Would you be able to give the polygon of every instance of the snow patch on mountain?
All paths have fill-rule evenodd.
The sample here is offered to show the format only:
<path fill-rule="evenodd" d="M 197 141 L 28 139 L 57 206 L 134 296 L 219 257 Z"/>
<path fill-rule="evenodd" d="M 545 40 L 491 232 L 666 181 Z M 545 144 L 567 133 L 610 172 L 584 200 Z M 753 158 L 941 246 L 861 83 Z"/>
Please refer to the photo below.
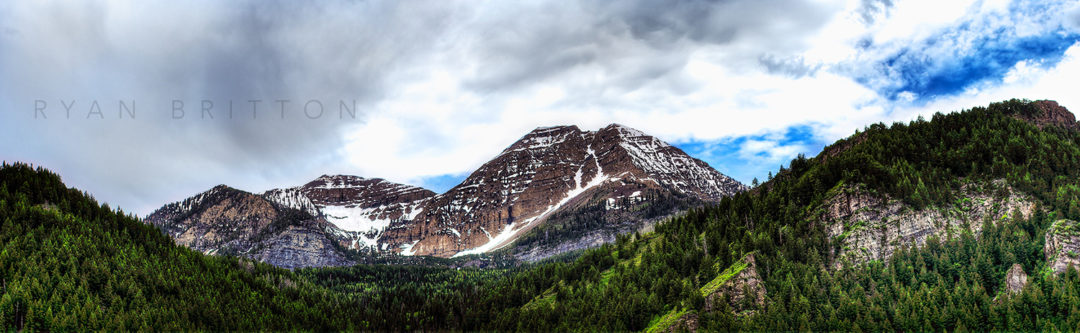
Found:
<path fill-rule="evenodd" d="M 636 130 L 616 125 L 622 139 L 619 143 L 620 147 L 627 151 L 635 165 L 648 173 L 650 178 L 662 185 L 667 186 L 684 193 L 693 193 L 699 191 L 706 195 L 715 199 L 740 191 L 747 190 L 746 186 L 713 169 L 703 162 L 687 155 L 667 143 Z"/>
<path fill-rule="evenodd" d="M 201 193 L 193 197 L 188 198 L 180 202 L 168 204 L 163 207 L 163 209 L 168 209 L 179 215 L 184 214 L 200 206 L 203 202 L 219 193 L 231 188 L 224 185 L 219 185 L 209 190 Z"/>
<path fill-rule="evenodd" d="M 415 252 L 413 248 L 419 241 L 420 240 L 416 240 L 414 241 L 400 246 L 401 250 L 400 254 L 406 256 L 411 256 L 415 254 Z"/>
<path fill-rule="evenodd" d="M 493 237 L 488 233 L 489 241 L 481 246 L 459 252 L 451 257 L 457 257 L 467 255 L 484 253 L 496 250 L 510 244 L 515 239 L 535 221 L 541 220 L 559 209 L 572 200 L 588 190 L 604 183 L 609 178 L 604 172 L 593 149 L 590 145 L 587 149 L 587 154 L 592 157 L 597 171 L 590 179 L 587 184 L 582 184 L 582 177 L 584 166 L 580 167 L 575 175 L 575 188 L 570 189 L 557 203 L 549 206 L 546 210 L 539 214 L 524 220 L 522 223 L 511 223 L 505 227 L 497 236 Z M 481 228 L 486 234 L 487 231 Z"/>
<path fill-rule="evenodd" d="M 517 223 L 511 223 L 504 228 L 497 236 L 493 237 L 485 230 L 484 231 L 490 239 L 487 243 L 478 247 L 462 251 L 455 254 L 451 257 L 458 257 L 467 255 L 484 253 L 496 250 L 508 244 L 510 240 L 514 239 L 521 230 L 516 230 L 524 228 L 517 228 Z M 526 220 L 521 226 L 524 227 L 536 219 L 535 217 Z"/>
<path fill-rule="evenodd" d="M 390 225 L 392 221 L 388 219 L 371 218 L 382 207 L 370 208 L 362 208 L 343 206 L 323 206 L 321 209 L 327 220 L 343 230 L 357 232 L 380 232 Z"/>
<path fill-rule="evenodd" d="M 314 216 L 319 216 L 320 212 L 317 206 L 306 196 L 302 193 L 300 187 L 291 187 L 293 188 L 278 189 L 274 189 L 264 192 L 263 197 L 268 200 L 286 207 L 297 209 L 308 213 Z"/>

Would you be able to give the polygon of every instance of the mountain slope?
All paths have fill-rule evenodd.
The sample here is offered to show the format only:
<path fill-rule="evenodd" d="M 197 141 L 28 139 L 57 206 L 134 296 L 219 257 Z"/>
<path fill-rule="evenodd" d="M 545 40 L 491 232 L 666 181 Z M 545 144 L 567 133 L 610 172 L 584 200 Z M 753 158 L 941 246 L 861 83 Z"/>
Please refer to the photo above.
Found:
<path fill-rule="evenodd" d="M 129 331 L 139 330 L 272 330 L 345 328 L 351 325 L 340 316 L 327 316 L 344 300 L 288 271 L 264 264 L 202 254 L 173 244 L 169 237 L 133 217 L 99 204 L 83 192 L 65 187 L 57 175 L 39 168 L 35 170 L 24 164 L 5 165 L 0 168 L 0 330 L 52 331 L 93 330 Z"/>
<path fill-rule="evenodd" d="M 306 212 L 277 204 L 261 196 L 220 185 L 210 190 L 180 202 L 169 204 L 159 209 L 146 218 L 146 222 L 158 227 L 179 244 L 207 254 L 240 255 L 287 268 L 317 266 L 350 265 L 354 263 L 343 255 L 341 247 L 350 243 L 349 234 L 323 219 L 313 216 Z"/>
<path fill-rule="evenodd" d="M 605 211 L 595 218 L 603 221 L 605 215 L 627 210 L 616 202 L 642 203 L 665 196 L 681 195 L 692 198 L 693 203 L 684 203 L 680 209 L 720 199 L 746 189 L 743 185 L 709 167 L 706 163 L 688 156 L 680 150 L 657 139 L 621 125 L 613 124 L 594 132 L 580 130 L 575 125 L 539 128 L 531 132 L 475 171 L 460 184 L 429 202 L 416 220 L 400 222 L 391 227 L 384 241 L 392 247 L 405 247 L 406 253 L 442 256 L 482 253 L 505 247 L 554 216 L 574 214 L 590 207 L 603 206 Z M 640 229 L 648 219 L 642 214 L 620 214 L 621 220 L 631 222 L 607 233 L 606 241 L 610 243 L 616 233 Z M 667 216 L 679 210 L 672 209 L 649 217 Z"/>

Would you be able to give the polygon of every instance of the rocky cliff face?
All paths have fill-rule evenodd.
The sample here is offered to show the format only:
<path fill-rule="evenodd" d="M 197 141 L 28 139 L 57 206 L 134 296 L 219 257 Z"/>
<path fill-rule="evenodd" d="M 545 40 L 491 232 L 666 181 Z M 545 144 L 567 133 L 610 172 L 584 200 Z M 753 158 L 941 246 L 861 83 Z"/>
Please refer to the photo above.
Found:
<path fill-rule="evenodd" d="M 1080 270 L 1080 226 L 1076 221 L 1063 219 L 1056 221 L 1046 233 L 1045 236 L 1044 253 L 1049 269 L 1055 274 L 1059 274 L 1064 273 L 1070 266 Z"/>
<path fill-rule="evenodd" d="M 1019 294 L 1027 284 L 1028 280 L 1028 275 L 1023 270 L 1022 266 L 1019 264 L 1014 264 L 1006 274 L 1006 278 L 1005 289 L 1008 294 Z"/>
<path fill-rule="evenodd" d="M 332 224 L 304 212 L 279 205 L 261 196 L 238 190 L 222 185 L 183 201 L 166 205 L 148 216 L 144 221 L 156 226 L 175 240 L 178 244 L 209 254 L 231 254 L 260 260 L 287 268 L 336 265 L 351 265 L 350 261 L 340 254 L 335 245 L 346 240 L 336 239 L 332 235 L 343 233 Z"/>
<path fill-rule="evenodd" d="M 704 311 L 715 311 L 721 307 L 720 303 L 724 302 L 740 316 L 750 315 L 754 313 L 755 309 L 761 309 L 765 304 L 766 289 L 757 271 L 755 258 L 753 254 L 749 254 L 734 265 L 739 271 L 732 276 L 726 277 L 723 272 L 719 278 L 728 278 L 719 287 L 705 296 L 706 300 Z"/>
<path fill-rule="evenodd" d="M 244 256 L 280 267 L 290 268 L 336 266 L 343 266 L 354 265 L 353 261 L 349 259 L 340 251 L 341 239 L 334 239 L 333 232 L 325 232 L 335 227 L 322 219 L 313 219 L 286 226 L 283 230 L 270 234 Z"/>
<path fill-rule="evenodd" d="M 699 317 L 697 313 L 691 312 L 687 312 L 676 320 L 676 323 L 661 331 L 667 333 L 692 332 L 697 332 L 699 328 Z M 646 329 L 646 333 L 651 333 L 652 331 Z"/>
<path fill-rule="evenodd" d="M 581 194 L 558 211 L 549 215 L 544 222 L 515 240 L 513 252 L 515 257 L 522 260 L 535 261 L 561 253 L 594 247 L 614 241 L 617 235 L 635 232 L 647 233 L 652 231 L 655 224 L 672 215 L 692 207 L 704 204 L 708 201 L 676 192 L 672 192 L 640 183 L 618 180 L 606 184 Z"/>
<path fill-rule="evenodd" d="M 766 299 L 766 289 L 757 269 L 754 253 L 749 253 L 723 271 L 718 273 L 717 277 L 701 288 L 701 292 L 705 299 L 702 311 L 706 313 L 714 313 L 718 311 L 731 311 L 739 317 L 751 316 L 765 307 Z M 699 312 L 686 309 L 676 308 L 647 328 L 644 332 L 697 332 L 699 328 Z"/>
<path fill-rule="evenodd" d="M 538 128 L 517 141 L 448 192 L 438 195 L 423 188 L 352 176 L 322 176 L 302 186 L 266 191 L 261 196 L 221 187 L 177 203 L 167 205 L 146 218 L 185 245 L 199 250 L 240 253 L 284 266 L 331 264 L 345 259 L 335 247 L 415 255 L 452 256 L 487 252 L 505 247 L 527 236 L 513 252 L 519 259 L 532 260 L 613 241 L 616 234 L 646 229 L 657 221 L 685 209 L 732 195 L 747 188 L 667 143 L 633 129 L 614 124 L 595 131 L 583 131 L 574 126 Z M 330 258 L 296 259 L 304 255 Z M 283 211 L 304 213 L 285 215 Z"/>
<path fill-rule="evenodd" d="M 944 207 L 936 207 L 914 210 L 897 200 L 871 193 L 859 187 L 843 188 L 826 201 L 820 220 L 828 226 L 829 234 L 841 243 L 834 264 L 834 269 L 849 265 L 856 265 L 872 260 L 883 260 L 889 258 L 896 250 L 909 245 L 922 245 L 931 235 L 946 239 L 960 235 L 965 229 L 977 234 L 981 230 L 983 221 L 986 217 L 994 222 L 1012 218 L 1008 215 L 1016 210 L 1029 217 L 1035 205 L 1030 198 L 1008 187 L 1001 180 L 990 184 L 964 186 L 957 202 Z M 1005 193 L 998 197 L 995 193 Z"/>
<path fill-rule="evenodd" d="M 150 215 L 146 220 L 161 229 L 179 244 L 208 253 L 238 253 L 252 247 L 252 240 L 243 236 L 259 234 L 267 230 L 280 213 L 272 204 L 254 195 L 221 185 L 181 202 L 169 204 Z"/>

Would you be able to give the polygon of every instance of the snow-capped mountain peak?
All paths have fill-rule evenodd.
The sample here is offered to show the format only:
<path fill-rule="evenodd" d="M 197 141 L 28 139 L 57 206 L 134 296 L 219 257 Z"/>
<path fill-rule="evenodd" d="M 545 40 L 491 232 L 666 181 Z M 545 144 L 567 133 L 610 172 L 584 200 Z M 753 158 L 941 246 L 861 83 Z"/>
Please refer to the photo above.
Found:
<path fill-rule="evenodd" d="M 409 253 L 445 256 L 485 252 L 505 247 L 558 212 L 577 209 L 583 204 L 602 205 L 604 200 L 624 198 L 647 187 L 660 192 L 678 192 L 706 201 L 714 201 L 745 189 L 742 184 L 714 170 L 705 163 L 689 156 L 677 148 L 635 129 L 617 124 L 611 124 L 597 131 L 582 131 L 576 126 L 540 127 L 528 133 L 470 175 L 463 182 L 446 193 L 435 197 L 428 203 L 417 220 L 399 223 L 391 227 L 383 240 L 393 247 L 408 245 Z M 643 195 L 631 200 L 645 200 Z"/>

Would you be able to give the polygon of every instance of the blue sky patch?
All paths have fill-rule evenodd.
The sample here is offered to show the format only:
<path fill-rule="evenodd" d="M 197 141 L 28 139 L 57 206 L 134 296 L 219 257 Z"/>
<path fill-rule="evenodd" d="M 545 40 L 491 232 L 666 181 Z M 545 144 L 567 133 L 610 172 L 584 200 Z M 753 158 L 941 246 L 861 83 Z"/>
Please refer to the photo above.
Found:
<path fill-rule="evenodd" d="M 755 177 L 762 182 L 766 180 L 769 172 L 776 173 L 781 166 L 787 166 L 794 157 L 801 153 L 809 157 L 815 156 L 824 148 L 825 143 L 816 137 L 812 126 L 801 125 L 790 127 L 784 130 L 756 135 L 751 135 L 713 141 L 691 141 L 674 144 L 690 155 L 706 162 L 715 169 L 749 186 Z"/>
<path fill-rule="evenodd" d="M 881 60 L 870 73 L 860 74 L 856 81 L 878 91 L 880 95 L 891 101 L 903 100 L 913 95 L 915 104 L 923 104 L 938 97 L 956 95 L 977 84 L 989 81 L 999 81 L 1020 61 L 1032 61 L 1042 67 L 1054 66 L 1061 60 L 1066 50 L 1080 40 L 1080 35 L 1061 28 L 1038 35 L 1018 37 L 1014 27 L 989 28 L 971 21 L 960 24 L 937 35 L 908 45 Z M 894 80 L 882 86 L 871 86 L 883 76 Z M 968 43 L 961 42 L 968 36 L 983 29 L 987 29 Z"/>
<path fill-rule="evenodd" d="M 421 181 L 420 186 L 438 193 L 444 193 L 455 186 L 461 183 L 464 179 L 468 177 L 469 173 L 463 173 L 461 174 L 451 174 L 428 177 L 424 177 Z"/>

